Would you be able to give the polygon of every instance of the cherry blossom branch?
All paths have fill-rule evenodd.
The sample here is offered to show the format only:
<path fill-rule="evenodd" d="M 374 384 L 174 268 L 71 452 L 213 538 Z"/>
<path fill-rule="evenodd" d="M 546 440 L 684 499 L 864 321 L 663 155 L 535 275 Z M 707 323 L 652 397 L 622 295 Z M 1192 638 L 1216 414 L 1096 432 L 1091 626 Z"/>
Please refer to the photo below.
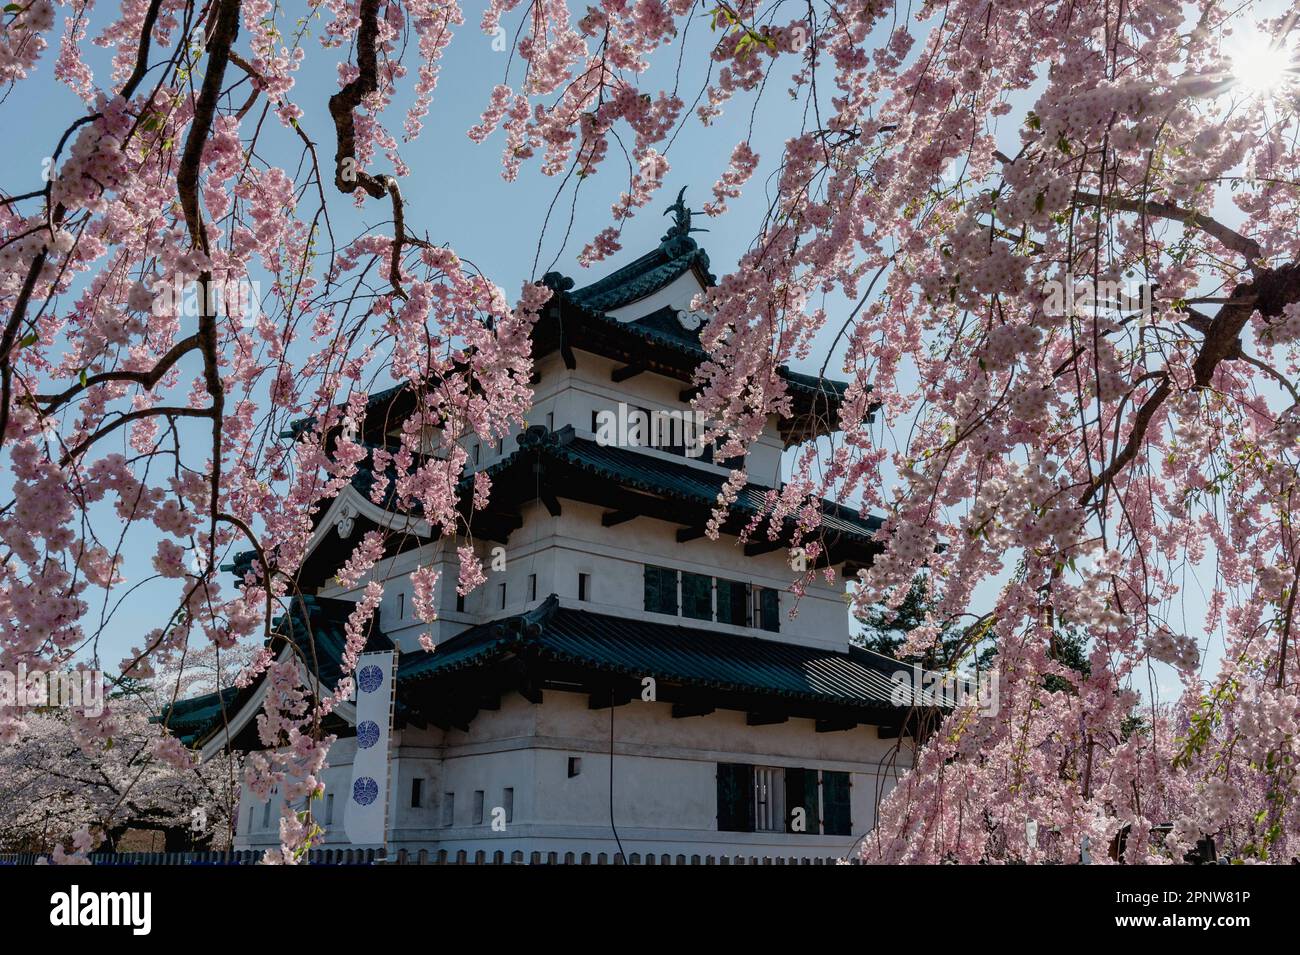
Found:
<path fill-rule="evenodd" d="M 1156 201 L 1134 200 L 1112 195 L 1103 196 L 1083 191 L 1075 191 L 1075 200 L 1083 204 L 1133 213 L 1143 216 L 1152 216 L 1178 222 L 1188 227 L 1202 231 L 1245 258 L 1251 271 L 1257 272 L 1259 262 L 1263 259 L 1263 252 L 1258 242 L 1239 233 L 1209 216 L 1171 204 Z"/>
<path fill-rule="evenodd" d="M 386 193 L 391 199 L 394 224 L 394 236 L 390 253 L 389 280 L 395 294 L 403 300 L 407 297 L 401 286 L 400 275 L 401 250 L 405 241 L 403 204 L 397 180 L 393 176 L 369 174 L 360 168 L 356 154 L 354 111 L 366 96 L 378 91 L 378 67 L 376 46 L 380 0 L 361 0 L 358 12 L 360 24 L 357 36 L 357 61 L 358 75 L 329 99 L 329 111 L 334 121 L 337 137 L 335 160 L 335 184 L 341 193 L 353 194 L 359 186 L 374 198 L 382 198 Z"/>

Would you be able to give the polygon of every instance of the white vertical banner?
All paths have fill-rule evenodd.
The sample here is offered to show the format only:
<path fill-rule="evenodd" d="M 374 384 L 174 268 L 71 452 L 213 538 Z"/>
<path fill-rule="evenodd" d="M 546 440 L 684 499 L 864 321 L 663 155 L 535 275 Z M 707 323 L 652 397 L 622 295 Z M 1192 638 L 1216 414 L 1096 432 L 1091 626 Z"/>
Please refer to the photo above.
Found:
<path fill-rule="evenodd" d="M 385 845 L 389 779 L 389 758 L 396 666 L 396 650 L 359 654 L 356 672 L 356 754 L 354 758 L 352 784 L 344 811 L 344 828 L 350 842 L 359 845 Z"/>

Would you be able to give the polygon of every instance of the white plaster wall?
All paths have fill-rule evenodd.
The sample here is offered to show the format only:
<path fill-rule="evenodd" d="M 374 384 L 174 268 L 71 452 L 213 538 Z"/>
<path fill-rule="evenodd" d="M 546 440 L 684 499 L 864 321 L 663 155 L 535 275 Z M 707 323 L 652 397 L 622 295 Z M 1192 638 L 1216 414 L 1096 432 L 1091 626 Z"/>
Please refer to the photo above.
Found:
<path fill-rule="evenodd" d="M 842 651 L 848 646 L 848 618 L 841 582 L 830 586 L 819 576 L 799 598 L 789 590 L 794 575 L 783 550 L 747 558 L 735 537 L 723 535 L 715 542 L 703 537 L 681 545 L 676 539 L 677 524 L 640 517 L 608 529 L 600 524 L 602 508 L 562 499 L 562 514 L 555 518 L 537 502 L 523 507 L 524 522 L 500 552 L 494 542 L 480 542 L 475 546 L 488 580 L 465 598 L 465 612 L 456 611 L 456 583 L 459 565 L 454 546 L 448 541 L 437 541 L 381 562 L 357 587 L 345 591 L 335 585 L 322 588 L 321 595 L 357 600 L 371 576 L 386 581 L 380 612 L 381 626 L 407 653 L 419 648 L 419 636 L 428 632 L 436 644 L 473 624 L 528 610 L 552 593 L 577 606 L 579 572 L 590 575 L 591 589 L 586 609 L 640 619 L 657 620 Z M 704 575 L 746 582 L 782 591 L 780 633 L 644 612 L 644 565 L 653 564 Z M 421 623 L 415 614 L 409 574 L 427 561 L 439 570 L 439 620 L 431 626 Z M 536 599 L 530 599 L 530 576 L 536 575 Z M 505 608 L 501 607 L 500 584 L 506 584 Z"/>
<path fill-rule="evenodd" d="M 746 726 L 743 712 L 719 711 L 708 716 L 673 720 L 669 704 L 634 702 L 613 709 L 613 818 L 626 852 L 803 855 L 837 856 L 876 823 L 877 791 L 886 792 L 910 762 L 907 739 L 892 768 L 886 760 L 896 741 L 879 739 L 873 727 L 819 734 L 808 719 L 760 727 Z M 407 728 L 396 736 L 390 795 L 391 848 L 506 851 L 613 852 L 616 848 L 610 823 L 610 709 L 590 710 L 586 696 L 547 690 L 542 705 L 533 705 L 516 694 L 505 695 L 500 710 L 479 712 L 467 731 Z M 716 766 L 719 761 L 850 772 L 852 835 L 718 832 L 716 817 Z M 328 792 L 336 793 L 334 825 L 326 827 L 325 846 L 346 846 L 342 810 L 350 787 L 353 740 L 337 742 L 324 777 Z M 245 792 L 238 848 L 274 846 L 278 826 L 246 832 L 248 796 Z M 492 808 L 503 805 L 503 790 L 514 789 L 514 812 L 504 831 L 493 831 Z M 443 826 L 442 805 L 446 793 L 455 794 L 453 825 Z M 422 806 L 410 806 L 411 778 L 424 778 Z M 483 822 L 476 824 L 471 817 L 477 789 L 485 793 Z M 581 759 L 581 773 L 568 777 L 569 757 Z"/>
<path fill-rule="evenodd" d="M 527 415 L 530 423 L 544 424 L 551 420 L 556 430 L 571 424 L 580 436 L 593 439 L 592 412 L 607 411 L 617 413 L 620 401 L 633 408 L 668 411 L 687 411 L 691 407 L 679 398 L 686 383 L 648 371 L 616 384 L 609 376 L 621 363 L 582 351 L 576 351 L 576 369 L 567 369 L 556 355 L 547 356 L 539 366 L 543 376 L 536 387 L 534 410 Z M 781 459 L 784 448 L 776 423 L 773 417 L 750 450 L 746 465 L 751 482 L 774 486 L 781 482 Z M 730 470 L 700 460 L 648 449 L 641 450 L 677 463 L 684 462 L 725 476 Z"/>

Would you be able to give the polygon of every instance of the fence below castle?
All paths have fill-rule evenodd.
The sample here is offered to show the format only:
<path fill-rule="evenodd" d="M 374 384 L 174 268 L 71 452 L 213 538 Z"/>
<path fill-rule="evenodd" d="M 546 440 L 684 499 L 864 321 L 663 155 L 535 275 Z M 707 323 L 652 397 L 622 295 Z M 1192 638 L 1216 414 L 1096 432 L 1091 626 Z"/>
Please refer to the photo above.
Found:
<path fill-rule="evenodd" d="M 832 857 L 687 854 L 629 853 L 625 859 L 621 854 L 572 852 L 475 851 L 421 850 L 417 852 L 399 851 L 386 861 L 381 851 L 372 849 L 315 849 L 308 854 L 307 864 L 334 866 L 391 864 L 404 865 L 703 865 L 725 866 L 746 865 L 825 865 L 844 864 L 847 860 Z M 262 850 L 238 850 L 226 852 L 170 852 L 92 853 L 88 860 L 96 866 L 235 866 L 260 864 L 264 854 Z M 48 860 L 48 855 L 37 853 L 0 853 L 0 866 L 36 865 Z"/>

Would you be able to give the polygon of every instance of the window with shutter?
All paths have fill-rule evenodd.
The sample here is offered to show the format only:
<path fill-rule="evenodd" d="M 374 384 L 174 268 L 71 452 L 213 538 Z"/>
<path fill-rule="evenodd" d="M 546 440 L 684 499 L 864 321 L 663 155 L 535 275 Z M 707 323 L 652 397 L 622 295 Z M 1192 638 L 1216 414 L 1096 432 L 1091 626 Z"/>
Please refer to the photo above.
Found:
<path fill-rule="evenodd" d="M 719 831 L 753 832 L 755 828 L 754 809 L 754 766 L 746 764 L 719 763 L 717 769 L 717 818 Z"/>
<path fill-rule="evenodd" d="M 818 780 L 817 770 L 786 768 L 785 773 L 786 805 L 786 831 L 818 834 L 820 830 Z M 794 826 L 796 815 L 796 809 L 803 809 L 803 830 L 797 830 Z"/>
<path fill-rule="evenodd" d="M 683 572 L 682 579 L 683 616 L 701 620 L 712 620 L 712 577 Z"/>
<path fill-rule="evenodd" d="M 850 780 L 848 772 L 826 771 L 822 773 L 822 790 L 824 813 L 824 832 L 828 835 L 852 835 L 852 826 L 850 802 Z"/>
<path fill-rule="evenodd" d="M 717 579 L 717 622 L 750 627 L 749 614 L 749 591 L 747 585 L 740 582 Z"/>
<path fill-rule="evenodd" d="M 785 783 L 783 770 L 776 767 L 754 767 L 754 827 L 756 831 L 783 832 L 787 829 L 786 821 L 787 817 Z"/>
<path fill-rule="evenodd" d="M 649 612 L 653 612 L 677 615 L 678 611 L 677 588 L 677 570 L 649 565 L 644 566 L 644 594 L 645 598 L 644 609 Z"/>
<path fill-rule="evenodd" d="M 779 592 L 770 588 L 759 588 L 757 596 L 758 616 L 757 626 L 766 631 L 780 632 Z"/>

